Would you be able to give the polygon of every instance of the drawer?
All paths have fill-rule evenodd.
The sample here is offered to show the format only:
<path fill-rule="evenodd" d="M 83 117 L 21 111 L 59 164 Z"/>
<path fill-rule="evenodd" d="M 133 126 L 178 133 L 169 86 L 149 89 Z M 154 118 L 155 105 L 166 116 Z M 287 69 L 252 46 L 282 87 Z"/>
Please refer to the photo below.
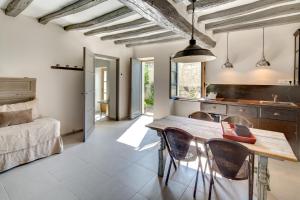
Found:
<path fill-rule="evenodd" d="M 294 122 L 297 121 L 297 111 L 293 110 L 291 110 L 280 108 L 266 107 L 262 107 L 261 110 L 261 118 L 268 119 L 273 119 L 277 120 L 290 121 Z"/>
<path fill-rule="evenodd" d="M 202 103 L 201 106 L 201 111 L 203 111 L 209 113 L 219 114 L 226 115 L 226 105 L 220 104 L 204 103 Z"/>
<path fill-rule="evenodd" d="M 230 105 L 228 106 L 228 110 L 227 114 L 230 115 L 239 115 L 243 116 L 247 118 L 257 118 L 258 116 L 258 108 L 253 106 L 237 106 Z"/>

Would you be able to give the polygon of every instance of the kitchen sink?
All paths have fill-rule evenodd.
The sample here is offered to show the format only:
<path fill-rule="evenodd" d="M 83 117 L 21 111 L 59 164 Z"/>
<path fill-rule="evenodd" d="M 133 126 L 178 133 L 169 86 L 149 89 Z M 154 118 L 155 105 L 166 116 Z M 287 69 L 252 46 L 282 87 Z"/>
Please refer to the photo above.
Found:
<path fill-rule="evenodd" d="M 277 106 L 275 105 L 282 106 L 297 106 L 295 103 L 291 102 L 281 102 L 267 101 L 260 101 L 260 104 L 268 105 L 272 105 Z"/>

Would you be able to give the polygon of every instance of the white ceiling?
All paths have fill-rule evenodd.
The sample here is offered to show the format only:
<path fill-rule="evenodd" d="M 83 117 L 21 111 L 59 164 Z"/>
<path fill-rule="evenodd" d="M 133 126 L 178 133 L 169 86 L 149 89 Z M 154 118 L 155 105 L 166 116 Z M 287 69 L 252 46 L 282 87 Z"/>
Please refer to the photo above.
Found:
<path fill-rule="evenodd" d="M 125 6 L 117 0 L 109 0 L 98 5 L 78 13 L 60 18 L 52 21 L 51 22 L 59 25 L 64 26 L 76 23 L 80 23 L 94 18 L 110 12 L 119 8 Z M 38 18 L 55 11 L 63 7 L 72 3 L 76 2 L 78 0 L 34 0 L 21 14 L 29 17 Z M 108 24 L 111 25 L 131 21 L 135 19 L 142 18 L 138 14 L 131 16 L 127 17 L 114 23 Z M 0 8 L 5 9 L 10 0 L 0 0 Z"/>
<path fill-rule="evenodd" d="M 84 22 L 110 12 L 119 8 L 125 6 L 117 0 L 108 0 L 100 4 L 91 8 L 75 14 L 56 19 L 50 22 L 51 23 L 57 24 L 60 26 L 66 26 L 72 24 Z M 66 6 L 79 0 L 34 0 L 21 14 L 29 17 L 38 18 L 46 15 L 60 9 Z M 196 14 L 196 18 L 199 16 L 204 15 L 234 7 L 242 5 L 252 3 L 258 0 L 237 0 L 232 2 L 218 6 L 206 9 L 198 10 Z M 191 15 L 187 12 L 186 7 L 189 3 L 188 0 L 184 0 L 183 2 L 176 4 L 173 0 L 169 0 L 172 4 L 187 20 L 191 21 Z M 109 26 L 122 23 L 129 22 L 142 17 L 136 13 L 136 14 L 129 16 L 115 22 L 110 23 L 103 26 Z M 207 21 L 199 23 L 196 27 L 203 32 L 205 32 L 209 35 L 211 35 L 211 30 L 205 30 L 204 23 L 206 24 L 217 19 Z M 0 8 L 5 9 L 11 0 L 0 0 Z M 119 31 L 96 35 L 100 37 L 105 35 L 109 35 L 113 34 L 137 29 L 138 28 L 133 28 L 127 30 Z M 164 32 L 167 30 L 161 30 L 163 31 L 158 31 L 141 35 L 137 37 L 151 35 L 155 33 Z M 292 0 L 289 2 L 283 4 L 290 4 L 300 2 L 300 0 Z M 86 32 L 92 29 L 85 29 L 80 32 Z M 93 29 L 101 27 L 101 26 L 91 28 Z M 257 10 L 253 12 L 260 11 Z M 225 19 L 231 16 L 224 18 Z"/>

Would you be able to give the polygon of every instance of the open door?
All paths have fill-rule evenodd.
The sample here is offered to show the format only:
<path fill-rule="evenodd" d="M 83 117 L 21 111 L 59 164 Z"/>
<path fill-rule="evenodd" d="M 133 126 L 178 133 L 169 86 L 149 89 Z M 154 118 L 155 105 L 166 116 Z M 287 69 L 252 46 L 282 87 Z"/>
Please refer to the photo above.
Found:
<path fill-rule="evenodd" d="M 83 141 L 85 142 L 90 134 L 93 132 L 95 125 L 95 118 L 94 120 L 95 114 L 95 70 L 94 61 L 95 55 L 86 48 L 84 46 L 84 93 L 83 91 L 84 97 L 84 125 L 83 130 L 84 134 L 83 137 Z"/>
<path fill-rule="evenodd" d="M 141 61 L 137 59 L 131 58 L 131 99 L 130 114 L 130 118 L 133 119 L 141 115 L 142 113 L 142 63 Z"/>

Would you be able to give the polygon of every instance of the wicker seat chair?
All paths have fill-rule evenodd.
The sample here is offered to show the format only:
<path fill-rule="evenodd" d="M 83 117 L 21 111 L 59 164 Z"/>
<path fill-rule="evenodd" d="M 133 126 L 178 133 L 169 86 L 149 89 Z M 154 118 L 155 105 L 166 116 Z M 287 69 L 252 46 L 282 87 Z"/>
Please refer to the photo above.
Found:
<path fill-rule="evenodd" d="M 165 185 L 168 185 L 168 182 L 172 165 L 173 162 L 174 164 L 174 160 L 181 161 L 190 162 L 195 161 L 198 157 L 198 165 L 196 175 L 196 179 L 195 183 L 193 196 L 195 197 L 196 196 L 197 184 L 198 180 L 199 168 L 201 169 L 202 177 L 204 183 L 204 177 L 203 168 L 201 162 L 201 150 L 198 146 L 198 144 L 197 139 L 187 132 L 183 130 L 176 128 L 169 127 L 165 129 L 163 134 L 169 154 L 171 158 L 169 163 L 167 176 L 165 181 Z M 195 142 L 195 146 L 191 145 L 192 140 L 193 141 Z"/>
<path fill-rule="evenodd" d="M 240 116 L 229 116 L 227 117 L 221 121 L 224 121 L 230 123 L 236 124 L 243 125 L 250 128 L 253 128 L 253 123 L 250 122 L 247 118 Z"/>
<path fill-rule="evenodd" d="M 200 120 L 210 121 L 214 121 L 213 117 L 209 114 L 205 112 L 199 111 L 195 112 L 194 112 L 187 117 Z"/>
<path fill-rule="evenodd" d="M 248 180 L 248 196 L 249 200 L 253 200 L 253 191 L 254 169 L 254 153 L 244 146 L 236 142 L 228 140 L 222 139 L 212 139 L 205 142 L 205 148 L 208 155 L 208 151 L 212 154 L 212 158 L 209 160 L 210 176 L 209 196 L 208 199 L 211 200 L 211 194 L 212 188 L 214 181 L 213 171 L 218 173 L 224 177 L 228 179 L 235 180 Z"/>

